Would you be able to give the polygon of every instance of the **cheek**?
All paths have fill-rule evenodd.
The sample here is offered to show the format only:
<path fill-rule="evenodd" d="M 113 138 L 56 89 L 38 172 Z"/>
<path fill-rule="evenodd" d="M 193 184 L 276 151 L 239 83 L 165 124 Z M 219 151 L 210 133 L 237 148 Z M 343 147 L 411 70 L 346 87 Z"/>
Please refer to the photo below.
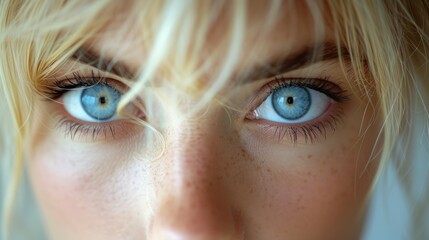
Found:
<path fill-rule="evenodd" d="M 139 167 L 129 168 L 130 161 L 123 151 L 117 151 L 113 149 L 125 149 L 118 146 L 97 147 L 95 151 L 93 146 L 71 144 L 65 140 L 56 141 L 53 146 L 52 135 L 38 138 L 37 142 L 28 154 L 29 172 L 32 184 L 47 222 L 48 227 L 53 236 L 69 236 L 72 240 L 74 236 L 89 238 L 95 233 L 102 233 L 119 238 L 123 235 L 127 235 L 134 224 L 142 225 L 132 213 L 137 198 L 142 194 L 142 189 L 138 188 L 135 179 L 143 180 L 143 168 Z"/>
<path fill-rule="evenodd" d="M 367 195 L 378 167 L 378 160 L 370 161 L 373 150 L 378 150 L 380 146 L 375 146 L 375 142 L 378 126 L 372 126 L 365 137 L 359 137 L 359 125 L 354 126 L 354 122 L 350 121 L 340 132 L 336 132 L 336 136 L 327 139 L 315 144 L 299 145 L 257 143 L 262 147 L 250 147 L 253 158 L 260 162 L 258 169 L 249 179 L 258 179 L 252 187 L 252 192 L 247 197 L 247 208 L 250 216 L 260 216 L 256 218 L 249 217 L 252 226 L 265 226 L 258 231 L 265 234 L 273 234 L 272 239 L 282 239 L 278 236 L 286 236 L 292 239 L 339 239 L 352 239 L 358 236 L 365 213 Z M 253 139 L 250 135 L 244 139 Z"/>
<path fill-rule="evenodd" d="M 371 178 L 366 176 L 357 183 L 354 166 L 350 164 L 349 166 L 339 166 L 334 168 L 330 166 L 322 167 L 318 169 L 293 170 L 276 167 L 260 168 L 264 173 L 259 177 L 260 181 L 253 185 L 253 191 L 246 199 L 253 199 L 247 204 L 248 221 L 247 226 L 253 226 L 261 233 L 255 233 L 255 235 L 273 236 L 269 239 L 283 239 L 277 236 L 289 237 L 293 239 L 334 239 L 338 236 L 342 236 L 340 232 L 343 231 L 350 235 L 359 225 L 359 214 L 363 214 L 363 203 L 366 192 L 371 182 Z M 327 161 L 323 158 L 318 158 L 317 161 Z M 329 159 L 329 161 L 336 161 L 336 159 Z"/>

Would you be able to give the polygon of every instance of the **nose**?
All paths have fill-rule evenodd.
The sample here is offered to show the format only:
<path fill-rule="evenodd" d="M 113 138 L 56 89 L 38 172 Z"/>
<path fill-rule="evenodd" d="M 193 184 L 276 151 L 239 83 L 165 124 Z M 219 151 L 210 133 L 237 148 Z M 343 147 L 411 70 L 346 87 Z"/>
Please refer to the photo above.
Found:
<path fill-rule="evenodd" d="M 224 145 L 218 135 L 220 131 L 212 124 L 208 125 L 200 123 L 189 124 L 185 127 L 180 126 L 171 131 L 167 138 L 167 151 L 161 160 L 165 172 L 163 180 L 157 187 L 157 207 L 151 223 L 148 239 L 188 240 L 239 239 L 239 225 L 237 215 L 231 205 L 228 192 L 226 190 L 220 169 L 225 160 L 226 155 Z"/>

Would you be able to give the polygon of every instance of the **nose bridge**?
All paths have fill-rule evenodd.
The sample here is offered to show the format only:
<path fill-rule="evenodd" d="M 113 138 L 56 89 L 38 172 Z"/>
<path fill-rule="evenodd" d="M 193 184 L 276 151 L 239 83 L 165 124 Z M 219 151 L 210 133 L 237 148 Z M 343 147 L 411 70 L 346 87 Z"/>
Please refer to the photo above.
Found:
<path fill-rule="evenodd" d="M 171 131 L 167 141 L 170 149 L 166 156 L 171 163 L 172 170 L 171 175 L 176 184 L 187 184 L 188 186 L 203 185 L 213 181 L 219 173 L 216 169 L 221 162 L 221 156 L 219 156 L 219 149 L 223 149 L 218 140 L 219 136 L 216 132 L 216 125 L 208 122 L 198 122 L 190 122 L 174 129 Z M 198 182 L 194 181 L 198 178 Z"/>
<path fill-rule="evenodd" d="M 224 158 L 221 141 L 219 125 L 208 120 L 199 119 L 199 121 L 190 121 L 172 128 L 167 135 L 167 151 L 161 160 L 165 172 L 158 194 L 158 207 L 153 218 L 151 230 L 151 239 L 232 239 L 236 232 L 233 211 L 229 203 L 228 194 L 224 191 L 222 177 L 219 170 Z"/>

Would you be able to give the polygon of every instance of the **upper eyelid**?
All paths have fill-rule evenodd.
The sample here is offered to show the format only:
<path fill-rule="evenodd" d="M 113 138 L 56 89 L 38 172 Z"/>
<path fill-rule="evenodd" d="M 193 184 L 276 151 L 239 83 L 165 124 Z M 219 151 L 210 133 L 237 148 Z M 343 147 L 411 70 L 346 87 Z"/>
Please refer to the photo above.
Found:
<path fill-rule="evenodd" d="M 128 67 L 123 63 L 119 61 L 114 61 L 99 54 L 97 52 L 85 47 L 80 47 L 72 56 L 72 60 L 80 63 L 94 68 L 104 72 L 113 74 L 126 79 L 134 79 L 136 74 L 130 71 Z"/>
<path fill-rule="evenodd" d="M 276 77 L 264 85 L 260 88 L 259 93 L 265 93 L 267 97 L 274 91 L 279 88 L 290 86 L 295 85 L 293 86 L 298 86 L 307 87 L 321 92 L 326 94 L 330 97 L 337 101 L 345 101 L 349 100 L 349 96 L 347 91 L 338 84 L 332 83 L 334 82 L 329 81 L 329 77 L 317 78 L 318 77 L 312 78 L 290 77 L 276 76 Z M 338 96 L 332 96 L 333 94 L 337 95 L 341 95 L 341 97 L 337 99 L 334 99 Z"/>
<path fill-rule="evenodd" d="M 66 77 L 61 80 L 57 80 L 56 83 L 58 89 L 52 89 L 52 93 L 61 89 L 63 90 L 62 95 L 66 92 L 72 90 L 84 87 L 89 87 L 94 86 L 98 84 L 103 84 L 113 88 L 119 91 L 123 96 L 130 87 L 125 84 L 121 81 L 117 79 L 98 75 L 94 74 L 91 76 L 80 75 L 79 71 L 73 73 L 73 78 Z M 143 112 L 144 104 L 140 98 L 136 98 L 133 104 Z M 58 86 L 61 82 L 66 83 L 62 86 Z M 84 86 L 79 86 L 78 87 L 79 83 L 84 83 Z M 62 96 L 58 96 L 53 100 L 60 98 Z"/>
<path fill-rule="evenodd" d="M 49 78 L 56 80 L 60 79 L 73 78 L 75 73 L 78 73 L 83 76 L 91 76 L 96 75 L 97 77 L 114 79 L 120 81 L 126 85 L 131 86 L 133 81 L 126 77 L 121 75 L 118 71 L 110 71 L 107 69 L 102 68 L 98 68 L 95 66 L 72 58 L 72 59 L 68 60 L 64 66 L 58 71 L 56 75 Z M 60 72 L 61 76 L 58 76 Z"/>
<path fill-rule="evenodd" d="M 276 76 L 257 90 L 256 94 L 254 96 L 249 102 L 245 108 L 246 110 L 246 114 L 253 111 L 264 101 L 268 98 L 271 93 L 276 89 L 274 88 L 280 88 L 282 83 L 294 81 L 300 86 L 308 87 L 311 88 L 310 84 L 306 85 L 304 82 L 310 83 L 308 82 L 311 81 L 315 82 L 318 81 L 324 81 L 328 84 L 332 84 L 332 86 L 338 87 L 338 92 L 335 94 L 339 94 L 338 102 L 346 102 L 350 100 L 350 96 L 347 90 L 336 84 L 328 80 L 330 77 L 320 78 L 315 78 L 283 77 L 279 75 Z M 313 90 L 321 91 L 317 89 Z M 325 94 L 327 93 L 322 92 Z"/>
<path fill-rule="evenodd" d="M 306 87 L 316 90 L 323 93 L 327 95 L 333 99 L 338 102 L 346 101 L 350 100 L 350 96 L 346 90 L 339 84 L 334 83 L 329 81 L 329 77 L 319 78 L 287 78 L 280 76 L 276 76 L 273 80 L 266 84 L 277 84 L 277 86 L 270 85 L 271 89 L 279 88 L 287 86 L 295 85 L 299 86 Z"/>
<path fill-rule="evenodd" d="M 75 89 L 83 87 L 90 87 L 99 84 L 104 84 L 111 87 L 116 89 L 123 94 L 130 88 L 121 81 L 117 79 L 109 77 L 104 76 L 104 74 L 92 71 L 90 76 L 82 74 L 79 72 L 74 72 L 68 75 L 63 76 L 60 78 L 55 78 L 43 87 L 40 92 L 46 97 L 50 100 L 55 100 L 59 98 L 66 92 Z"/>
<path fill-rule="evenodd" d="M 124 88 L 122 87 L 127 85 L 123 83 L 123 82 L 115 76 L 110 75 L 106 75 L 106 73 L 98 70 L 99 71 L 91 71 L 91 75 L 86 74 L 78 71 L 72 73 L 72 77 L 65 76 L 67 77 L 62 80 L 78 80 L 82 82 L 87 81 L 88 81 L 88 85 L 95 85 L 92 83 L 96 83 L 98 81 L 102 84 L 117 86 L 120 88 Z"/>

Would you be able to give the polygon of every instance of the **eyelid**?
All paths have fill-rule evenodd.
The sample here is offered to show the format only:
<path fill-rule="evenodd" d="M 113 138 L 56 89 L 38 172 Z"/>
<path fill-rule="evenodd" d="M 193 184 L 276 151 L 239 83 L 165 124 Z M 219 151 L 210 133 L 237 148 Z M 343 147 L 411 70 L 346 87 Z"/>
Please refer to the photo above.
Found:
<path fill-rule="evenodd" d="M 315 143 L 321 137 L 326 139 L 328 131 L 334 132 L 337 126 L 342 120 L 344 113 L 344 109 L 342 104 L 350 100 L 349 93 L 337 84 L 330 81 L 328 77 L 324 78 L 293 78 L 277 77 L 264 85 L 257 91 L 256 95 L 250 102 L 247 109 L 244 121 L 250 124 L 246 125 L 255 133 L 257 137 L 263 137 L 267 141 L 276 140 L 281 143 L 284 138 L 290 139 L 284 143 L 290 142 L 294 144 L 301 143 Z M 291 86 L 304 87 L 312 89 L 328 96 L 332 102 L 326 110 L 319 116 L 311 120 L 303 122 L 286 123 L 273 121 L 258 117 L 256 111 L 267 98 L 274 92 L 281 88 Z"/>
<path fill-rule="evenodd" d="M 91 71 L 91 76 L 87 76 L 80 73 L 81 72 L 76 71 L 59 79 L 55 78 L 45 87 L 41 91 L 48 100 L 56 100 L 60 98 L 63 94 L 71 90 L 76 89 L 80 87 L 90 87 L 99 84 L 103 84 L 116 89 L 123 94 L 130 88 L 122 81 L 111 77 L 106 77 L 103 73 Z"/>
<path fill-rule="evenodd" d="M 319 78 L 292 78 L 276 77 L 275 79 L 267 84 L 266 85 L 272 89 L 270 93 L 279 88 L 287 86 L 294 86 L 307 87 L 311 89 L 316 90 L 325 94 L 329 97 L 333 99 L 334 101 L 339 102 L 348 101 L 349 97 L 346 91 L 344 90 L 338 85 L 330 81 L 329 82 L 329 77 Z"/>
<path fill-rule="evenodd" d="M 55 91 L 61 91 L 61 93 L 57 94 L 56 98 L 50 98 L 55 100 L 61 98 L 63 94 L 69 91 L 72 91 L 81 87 L 92 87 L 98 84 L 102 84 L 108 86 L 117 90 L 123 95 L 128 91 L 130 87 L 129 87 L 122 81 L 117 79 L 105 77 L 99 74 L 98 76 L 93 74 L 91 77 L 87 77 L 83 76 L 78 72 L 73 72 L 73 78 L 66 77 L 65 79 L 61 80 L 57 80 L 54 84 L 56 87 L 56 89 L 51 89 L 55 95 Z M 132 104 L 139 110 L 135 113 L 138 118 L 145 118 L 144 108 L 144 104 L 140 98 L 136 98 Z"/>
<path fill-rule="evenodd" d="M 56 127 L 59 131 L 63 132 L 65 136 L 77 141 L 92 143 L 98 141 L 107 141 L 115 139 L 122 139 L 129 138 L 141 133 L 141 125 L 136 124 L 132 118 L 145 119 L 144 106 L 141 100 L 137 98 L 133 102 L 128 104 L 119 114 L 117 118 L 107 122 L 91 122 L 83 121 L 71 115 L 62 104 L 62 98 L 65 93 L 84 87 L 92 87 L 98 84 L 102 84 L 116 89 L 123 95 L 128 89 L 127 85 L 121 81 L 114 78 L 108 78 L 98 74 L 84 75 L 79 72 L 74 72 L 71 77 L 69 76 L 51 82 L 49 88 L 45 92 L 48 96 L 46 100 L 52 103 L 55 108 L 55 112 L 57 116 Z"/>
<path fill-rule="evenodd" d="M 330 81 L 329 82 L 329 77 L 319 78 L 301 78 L 297 77 L 293 78 L 288 78 L 280 76 L 276 76 L 274 79 L 264 85 L 257 91 L 256 95 L 250 102 L 247 108 L 245 108 L 249 110 L 246 112 L 252 112 L 276 90 L 279 88 L 287 86 L 294 86 L 307 87 L 314 90 L 321 92 L 325 94 L 336 102 L 346 102 L 350 100 L 350 96 L 347 91 L 343 89 L 338 85 Z"/>

